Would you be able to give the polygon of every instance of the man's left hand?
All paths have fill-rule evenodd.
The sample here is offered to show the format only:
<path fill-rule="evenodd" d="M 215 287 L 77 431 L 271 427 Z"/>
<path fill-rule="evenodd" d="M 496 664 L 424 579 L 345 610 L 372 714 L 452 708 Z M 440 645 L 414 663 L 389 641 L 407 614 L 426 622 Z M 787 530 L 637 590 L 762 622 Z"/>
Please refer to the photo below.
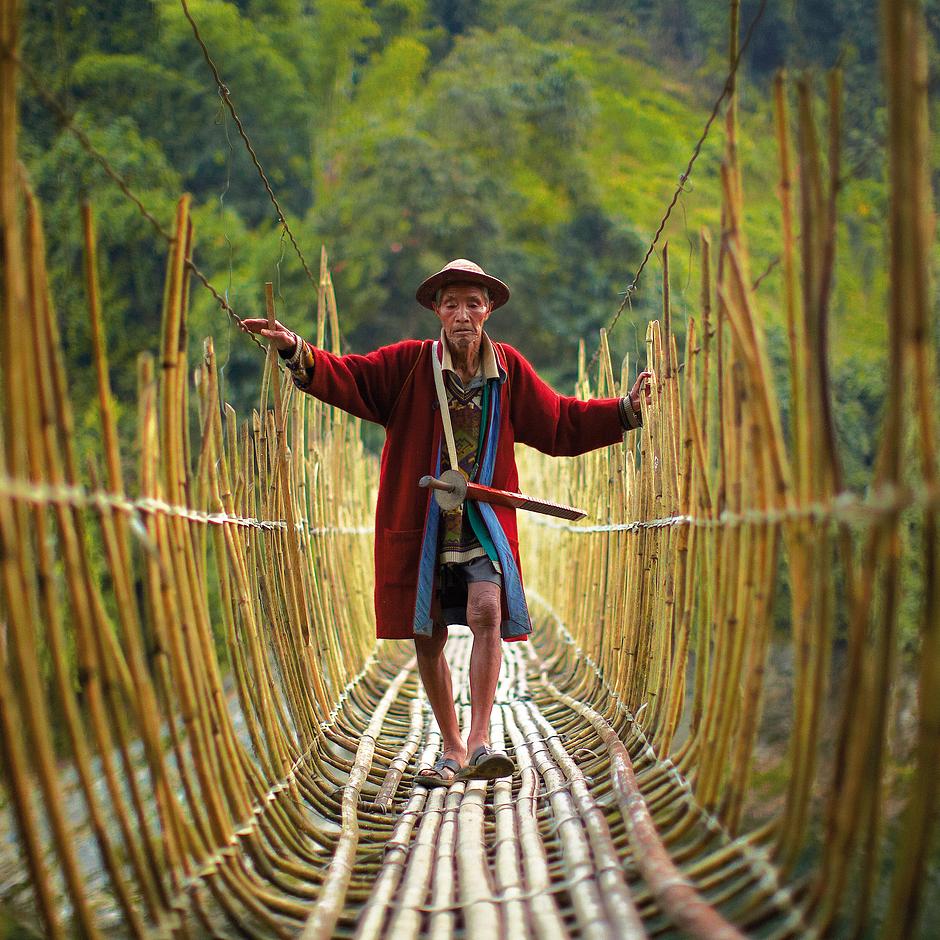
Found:
<path fill-rule="evenodd" d="M 643 371 L 638 375 L 629 395 L 630 402 L 635 414 L 641 414 L 641 403 L 640 398 L 641 392 L 645 390 L 647 405 L 652 406 L 652 395 L 650 385 L 653 373 L 650 371 Z"/>

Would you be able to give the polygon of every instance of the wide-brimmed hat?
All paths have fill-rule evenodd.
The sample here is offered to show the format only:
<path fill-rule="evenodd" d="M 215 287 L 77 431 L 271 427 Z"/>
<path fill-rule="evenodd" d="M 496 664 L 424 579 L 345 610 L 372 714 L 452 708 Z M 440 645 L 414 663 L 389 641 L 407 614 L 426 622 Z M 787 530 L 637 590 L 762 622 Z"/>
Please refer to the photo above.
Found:
<path fill-rule="evenodd" d="M 488 288 L 493 310 L 506 303 L 511 295 L 507 285 L 498 279 L 485 273 L 480 266 L 466 259 L 455 259 L 421 283 L 416 292 L 416 299 L 423 306 L 432 310 L 436 292 L 441 288 L 454 282 L 479 284 Z"/>

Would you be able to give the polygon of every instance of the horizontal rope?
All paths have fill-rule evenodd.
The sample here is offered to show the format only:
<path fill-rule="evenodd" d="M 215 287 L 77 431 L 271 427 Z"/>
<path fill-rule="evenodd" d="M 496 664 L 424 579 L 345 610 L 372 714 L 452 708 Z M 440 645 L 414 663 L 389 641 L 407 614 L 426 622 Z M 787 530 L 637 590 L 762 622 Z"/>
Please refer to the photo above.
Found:
<path fill-rule="evenodd" d="M 112 509 L 131 514 L 161 514 L 213 525 L 229 524 L 261 530 L 287 530 L 290 524 L 285 520 L 265 520 L 220 512 L 209 512 L 169 503 L 163 500 L 149 497 L 129 498 L 125 496 L 104 491 L 90 491 L 76 486 L 36 483 L 0 476 L 0 496 L 40 505 L 66 505 L 76 508 Z M 305 521 L 295 523 L 295 529 L 314 535 L 336 534 L 351 535 L 365 535 L 374 533 L 374 526 L 313 526 Z"/>
<path fill-rule="evenodd" d="M 909 509 L 936 509 L 940 504 L 940 493 L 925 488 L 905 489 L 886 487 L 880 491 L 863 497 L 853 493 L 842 493 L 827 502 L 813 502 L 806 505 L 764 510 L 725 511 L 715 518 L 687 515 L 676 515 L 650 520 L 639 520 L 623 523 L 581 526 L 533 515 L 529 521 L 539 526 L 580 534 L 589 534 L 609 532 L 625 532 L 688 525 L 706 528 L 715 528 L 757 524 L 775 525 L 793 521 L 834 522 L 864 522 Z"/>
<path fill-rule="evenodd" d="M 831 522 L 864 522 L 908 509 L 936 509 L 940 504 L 940 493 L 923 488 L 905 490 L 889 487 L 865 497 L 852 493 L 843 493 L 828 502 L 816 502 L 801 506 L 765 510 L 725 511 L 715 518 L 683 514 L 648 520 L 583 526 L 559 521 L 536 514 L 529 516 L 531 523 L 539 526 L 577 534 L 593 534 L 649 530 L 689 525 L 705 528 L 733 527 L 739 525 L 775 525 L 794 521 Z M 113 509 L 128 513 L 162 514 L 210 525 L 230 524 L 260 530 L 287 530 L 290 524 L 285 520 L 266 520 L 221 512 L 208 512 L 150 497 L 133 498 L 100 490 L 89 491 L 82 487 L 36 483 L 0 476 L 0 495 L 35 504 L 68 505 L 77 508 Z M 347 526 L 314 526 L 299 520 L 294 528 L 312 535 L 374 535 L 375 525 Z"/>
<path fill-rule="evenodd" d="M 889 487 L 865 497 L 845 492 L 828 502 L 816 502 L 801 506 L 767 510 L 725 511 L 715 518 L 687 515 L 676 515 L 649 520 L 582 526 L 532 514 L 529 519 L 534 525 L 577 534 L 641 531 L 687 525 L 705 528 L 733 527 L 739 525 L 774 525 L 794 521 L 831 522 L 864 522 L 908 509 L 940 508 L 940 493 L 923 488 L 905 490 Z M 0 476 L 0 495 L 35 504 L 68 505 L 77 508 L 113 509 L 128 513 L 162 514 L 211 525 L 229 524 L 261 530 L 287 530 L 290 524 L 285 520 L 266 520 L 221 512 L 210 512 L 174 504 L 152 497 L 131 498 L 101 490 L 91 491 L 76 486 L 36 483 Z M 375 525 L 347 526 L 314 526 L 300 520 L 294 526 L 297 531 L 306 531 L 312 535 L 374 535 Z"/>

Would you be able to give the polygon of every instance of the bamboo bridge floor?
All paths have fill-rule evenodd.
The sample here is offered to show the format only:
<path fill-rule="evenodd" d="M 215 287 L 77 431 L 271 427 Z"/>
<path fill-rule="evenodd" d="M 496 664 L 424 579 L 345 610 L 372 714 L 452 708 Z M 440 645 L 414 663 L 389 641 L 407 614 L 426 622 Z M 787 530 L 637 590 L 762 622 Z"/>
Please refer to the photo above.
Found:
<path fill-rule="evenodd" d="M 808 935 L 800 913 L 799 890 L 783 885 L 765 850 L 750 838 L 734 839 L 695 802 L 688 782 L 671 762 L 658 760 L 638 724 L 601 691 L 585 692 L 597 678 L 583 658 L 565 675 L 558 674 L 558 653 L 531 642 L 507 644 L 491 727 L 492 744 L 512 754 L 518 768 L 511 778 L 456 783 L 448 788 L 427 789 L 415 784 L 416 772 L 439 754 L 440 736 L 422 689 L 410 644 L 382 643 L 361 675 L 342 694 L 326 733 L 298 766 L 293 785 L 278 784 L 270 792 L 270 801 L 291 800 L 293 818 L 308 821 L 291 838 L 303 851 L 277 855 L 283 840 L 266 830 L 267 805 L 219 857 L 190 878 L 173 905 L 179 920 L 154 926 L 153 935 L 201 937 L 406 938 L 612 938 L 689 936 L 661 908 L 663 885 L 651 886 L 631 844 L 630 813 L 622 798 L 604 731 L 612 729 L 627 748 L 638 786 L 668 854 L 677 867 L 671 880 L 696 889 L 705 901 L 747 936 L 783 938 Z M 127 937 L 127 927 L 108 892 L 87 831 L 76 836 L 89 890 L 104 937 Z M 461 723 L 469 728 L 469 629 L 452 627 L 447 647 Z M 28 885 L 15 858 L 0 858 L 1 905 L 35 923 Z M 229 890 L 225 865 L 238 867 L 256 887 L 260 906 Z M 266 841 L 271 866 L 258 864 L 257 843 L 237 842 L 249 837 Z M 595 699 L 581 702 L 565 690 Z"/>
<path fill-rule="evenodd" d="M 404 644 L 385 644 L 371 668 L 379 690 L 406 673 L 382 720 L 372 764 L 358 794 L 359 841 L 334 936 L 363 937 L 566 937 L 687 936 L 663 915 L 633 856 L 626 817 L 617 799 L 607 747 L 596 727 L 579 713 L 562 689 L 578 677 L 550 676 L 535 643 L 504 644 L 505 657 L 492 720 L 492 743 L 515 756 L 517 774 L 492 782 L 472 781 L 434 790 L 415 785 L 415 772 L 435 759 L 441 742 L 412 660 L 405 662 Z M 671 763 L 658 761 L 641 732 L 627 715 L 615 729 L 628 748 L 639 785 L 667 849 L 685 881 L 749 936 L 800 936 L 804 930 L 791 892 L 782 886 L 764 851 L 743 839 L 733 840 L 712 817 L 696 807 L 687 782 Z M 469 727 L 468 669 L 471 638 L 467 628 L 452 628 L 447 648 L 461 720 Z M 349 694 L 338 711 L 335 728 L 358 741 L 367 722 L 375 720 L 375 703 Z M 327 754 L 342 789 L 354 754 Z M 629 923 L 638 913 L 642 932 L 630 934 Z M 341 818 L 340 794 L 332 792 L 336 819 Z M 390 801 L 388 813 L 376 812 L 376 800 Z"/>

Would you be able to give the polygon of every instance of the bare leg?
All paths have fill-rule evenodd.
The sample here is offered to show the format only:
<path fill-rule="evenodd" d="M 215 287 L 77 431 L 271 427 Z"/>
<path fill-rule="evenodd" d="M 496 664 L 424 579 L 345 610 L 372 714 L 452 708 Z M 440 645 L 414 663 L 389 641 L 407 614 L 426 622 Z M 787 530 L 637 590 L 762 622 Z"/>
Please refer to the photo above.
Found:
<path fill-rule="evenodd" d="M 467 743 L 467 752 L 472 755 L 475 749 L 481 745 L 489 743 L 489 726 L 502 660 L 502 652 L 500 632 L 501 606 L 500 602 L 501 588 L 491 582 L 473 582 L 468 585 L 467 616 L 474 637 L 470 662 L 471 726 Z"/>
<path fill-rule="evenodd" d="M 467 752 L 460 734 L 455 708 L 450 669 L 443 654 L 448 632 L 445 627 L 435 626 L 432 637 L 415 637 L 416 656 L 420 675 L 430 704 L 441 732 L 443 756 L 453 758 L 461 765 L 465 764 Z M 453 777 L 453 772 L 446 768 L 443 772 L 445 778 Z"/>

